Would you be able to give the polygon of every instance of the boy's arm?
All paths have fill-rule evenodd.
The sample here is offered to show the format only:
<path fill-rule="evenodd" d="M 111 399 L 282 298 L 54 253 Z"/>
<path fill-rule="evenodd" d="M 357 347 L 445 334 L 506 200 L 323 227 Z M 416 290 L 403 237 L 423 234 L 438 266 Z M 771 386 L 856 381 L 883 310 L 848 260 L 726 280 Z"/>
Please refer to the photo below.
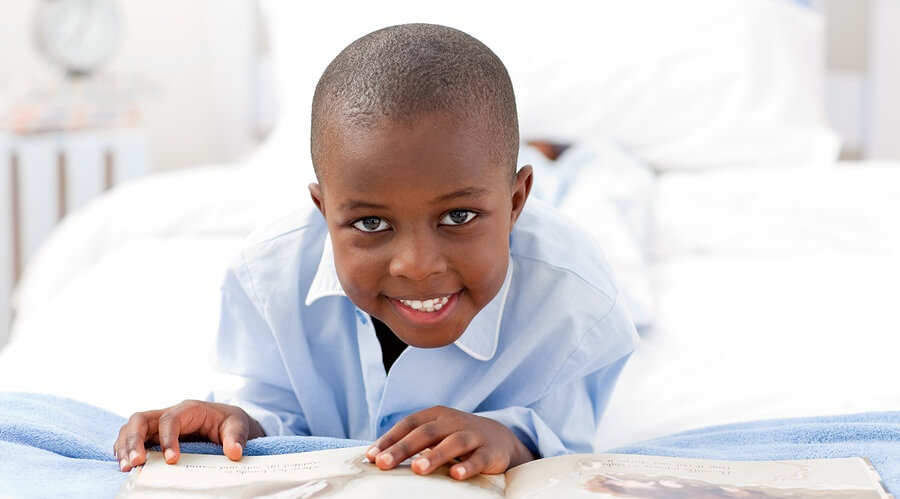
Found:
<path fill-rule="evenodd" d="M 452 467 L 450 472 L 454 478 L 467 478 L 479 472 L 497 473 L 505 471 L 507 466 L 516 464 L 513 453 L 507 452 L 509 438 L 519 441 L 535 457 L 540 458 L 575 452 L 593 452 L 598 424 L 621 371 L 639 341 L 626 309 L 618 302 L 602 320 L 584 334 L 576 347 L 556 373 L 547 390 L 540 398 L 525 405 L 467 414 L 468 418 L 434 418 L 422 418 L 420 414 L 430 410 L 421 411 L 402 420 L 378 440 L 367 456 L 382 468 L 390 468 L 421 451 L 423 457 L 429 458 L 424 466 L 413 463 L 413 471 L 427 474 L 449 459 L 460 457 L 465 461 Z M 485 433 L 483 429 L 490 427 L 478 421 L 487 419 L 499 423 L 497 431 Z M 459 440 L 466 440 L 473 450 L 460 451 Z M 442 447 L 455 449 L 453 453 L 432 454 Z M 457 421 L 472 422 L 468 427 L 453 426 Z M 500 470 L 497 464 L 508 458 L 508 462 Z M 484 462 L 484 455 L 494 456 L 491 462 Z M 457 445 L 444 443 L 456 439 Z M 454 474 L 457 469 L 463 472 L 463 476 Z M 494 447 L 486 451 L 480 451 L 484 447 Z M 443 413 L 454 409 L 441 408 Z"/>
<path fill-rule="evenodd" d="M 496 420 L 512 431 L 538 458 L 574 453 L 589 453 L 597 451 L 594 447 L 599 421 L 608 401 L 615 383 L 630 354 L 609 365 L 582 378 L 548 392 L 544 397 L 526 407 L 517 406 L 492 411 L 478 412 L 474 414 Z"/>
<path fill-rule="evenodd" d="M 210 398 L 216 401 L 239 406 L 258 422 L 267 436 L 309 434 L 307 421 L 294 393 L 286 384 L 289 377 L 285 371 L 281 356 L 273 334 L 262 312 L 262 308 L 253 293 L 251 277 L 245 263 L 241 261 L 230 268 L 222 288 L 222 307 L 216 346 L 215 363 L 218 374 L 217 385 Z"/>
<path fill-rule="evenodd" d="M 539 398 L 520 407 L 510 407 L 479 414 L 498 420 L 509 428 L 541 458 L 570 453 L 596 453 L 595 445 L 598 425 L 621 372 L 640 340 L 623 299 L 620 294 L 605 315 L 579 338 L 556 373 L 548 388 Z"/>

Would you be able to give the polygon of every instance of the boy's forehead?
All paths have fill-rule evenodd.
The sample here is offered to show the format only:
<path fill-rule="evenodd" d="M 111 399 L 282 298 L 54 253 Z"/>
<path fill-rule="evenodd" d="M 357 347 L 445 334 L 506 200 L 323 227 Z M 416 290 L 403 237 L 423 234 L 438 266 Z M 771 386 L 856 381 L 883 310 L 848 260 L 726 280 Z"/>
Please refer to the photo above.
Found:
<path fill-rule="evenodd" d="M 497 164 L 482 142 L 457 128 L 422 122 L 416 123 L 384 126 L 371 130 L 350 129 L 334 130 L 330 138 L 331 144 L 322 150 L 320 180 L 325 191 L 342 198 L 347 197 L 377 195 L 394 196 L 397 203 L 405 194 L 414 194 L 417 199 L 438 199 L 454 194 L 463 197 L 483 196 L 495 192 L 505 194 L 509 187 L 507 166 Z"/>
<path fill-rule="evenodd" d="M 332 116 L 324 128 L 324 139 L 344 144 L 357 141 L 361 138 L 376 140 L 383 143 L 398 140 L 403 140 L 416 131 L 428 131 L 428 135 L 443 136 L 447 138 L 470 135 L 477 129 L 482 128 L 479 124 L 479 120 L 463 117 L 456 113 L 434 112 L 428 112 L 409 116 L 385 117 L 374 121 L 362 123 L 351 118 L 336 116 Z"/>
<path fill-rule="evenodd" d="M 373 126 L 358 126 L 344 122 L 337 122 L 323 128 L 323 145 L 319 168 L 340 171 L 343 176 L 349 175 L 370 178 L 376 173 L 373 169 L 392 169 L 402 166 L 425 169 L 440 168 L 451 173 L 455 171 L 469 175 L 474 173 L 491 174 L 505 168 L 497 163 L 491 149 L 497 147 L 482 127 L 448 114 L 434 114 L 399 120 L 382 120 Z"/>

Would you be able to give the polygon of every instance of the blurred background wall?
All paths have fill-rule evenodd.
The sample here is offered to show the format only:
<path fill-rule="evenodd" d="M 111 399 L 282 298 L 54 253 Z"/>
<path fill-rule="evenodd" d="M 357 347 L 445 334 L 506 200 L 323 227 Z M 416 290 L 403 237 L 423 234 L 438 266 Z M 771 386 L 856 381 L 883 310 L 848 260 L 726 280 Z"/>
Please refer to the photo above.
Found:
<path fill-rule="evenodd" d="M 103 73 L 137 82 L 142 88 L 140 125 L 148 131 L 153 170 L 167 170 L 195 165 L 236 160 L 251 151 L 259 137 L 258 58 L 253 55 L 260 49 L 256 5 L 252 0 L 122 0 L 118 2 L 123 14 L 124 28 L 121 46 Z M 0 84 L 7 86 L 44 82 L 54 77 L 57 70 L 43 60 L 33 44 L 33 19 L 39 0 L 0 0 Z"/>
<path fill-rule="evenodd" d="M 811 4 L 823 13 L 827 23 L 826 40 L 826 66 L 829 72 L 827 94 L 829 111 L 832 124 L 844 137 L 844 156 L 849 158 L 900 159 L 900 99 L 900 65 L 891 62 L 896 60 L 896 51 L 900 43 L 897 25 L 900 20 L 900 2 L 893 0 L 815 0 Z"/>

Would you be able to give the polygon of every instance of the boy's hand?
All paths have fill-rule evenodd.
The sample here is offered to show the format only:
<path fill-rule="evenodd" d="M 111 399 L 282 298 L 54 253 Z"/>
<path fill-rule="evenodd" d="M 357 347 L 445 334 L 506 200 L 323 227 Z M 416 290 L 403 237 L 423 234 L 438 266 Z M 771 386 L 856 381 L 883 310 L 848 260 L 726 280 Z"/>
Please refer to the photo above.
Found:
<path fill-rule="evenodd" d="M 258 422 L 250 417 L 243 409 L 235 406 L 218 403 L 191 400 L 187 400 L 166 409 L 141 412 L 133 414 L 121 428 L 114 446 L 114 455 L 118 459 L 121 471 L 128 472 L 134 467 L 146 463 L 145 443 L 159 444 L 167 463 L 172 464 L 176 463 L 180 456 L 179 437 L 185 435 L 195 438 L 201 438 L 222 445 L 225 455 L 235 461 L 240 459 L 247 440 L 264 436 L 264 432 Z"/>
<path fill-rule="evenodd" d="M 368 459 L 384 470 L 393 468 L 406 459 L 421 451 L 421 456 L 412 461 L 411 469 L 418 474 L 428 474 L 451 459 L 460 458 L 462 462 L 451 466 L 450 477 L 461 480 L 469 478 L 479 473 L 496 474 L 505 472 L 508 468 L 535 459 L 530 450 L 504 425 L 491 419 L 446 407 L 436 406 L 410 415 L 399 422 L 379 439 L 366 453 Z"/>

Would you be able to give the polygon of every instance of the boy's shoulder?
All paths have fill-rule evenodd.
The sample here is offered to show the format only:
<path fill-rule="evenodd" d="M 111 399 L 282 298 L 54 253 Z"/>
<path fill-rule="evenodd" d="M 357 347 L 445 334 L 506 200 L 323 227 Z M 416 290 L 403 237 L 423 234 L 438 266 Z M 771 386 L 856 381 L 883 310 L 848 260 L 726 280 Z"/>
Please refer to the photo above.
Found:
<path fill-rule="evenodd" d="M 230 271 L 242 285 L 251 288 L 256 299 L 263 307 L 267 305 L 273 297 L 281 297 L 295 301 L 294 295 L 308 289 L 320 264 L 327 230 L 324 218 L 315 207 L 300 208 L 281 216 L 264 221 L 249 233 L 243 242 L 240 253 L 230 266 Z M 287 275 L 295 278 L 285 279 Z"/>
<path fill-rule="evenodd" d="M 324 218 L 315 206 L 301 207 L 280 216 L 266 220 L 257 225 L 244 239 L 241 250 L 243 262 L 276 261 L 286 257 L 292 261 L 299 261 L 311 259 L 318 263 L 327 233 L 327 227 Z"/>
<path fill-rule="evenodd" d="M 540 199 L 529 199 L 514 228 L 511 239 L 511 255 L 513 259 L 526 260 L 555 271 L 567 273 L 576 276 L 611 299 L 615 298 L 618 293 L 612 273 L 604 257 L 599 243 L 576 222 Z"/>
<path fill-rule="evenodd" d="M 256 226 L 245 238 L 243 244 L 245 249 L 267 244 L 286 237 L 299 238 L 306 236 L 323 238 L 327 229 L 324 218 L 314 206 L 299 208 L 271 219 L 265 220 Z"/>

